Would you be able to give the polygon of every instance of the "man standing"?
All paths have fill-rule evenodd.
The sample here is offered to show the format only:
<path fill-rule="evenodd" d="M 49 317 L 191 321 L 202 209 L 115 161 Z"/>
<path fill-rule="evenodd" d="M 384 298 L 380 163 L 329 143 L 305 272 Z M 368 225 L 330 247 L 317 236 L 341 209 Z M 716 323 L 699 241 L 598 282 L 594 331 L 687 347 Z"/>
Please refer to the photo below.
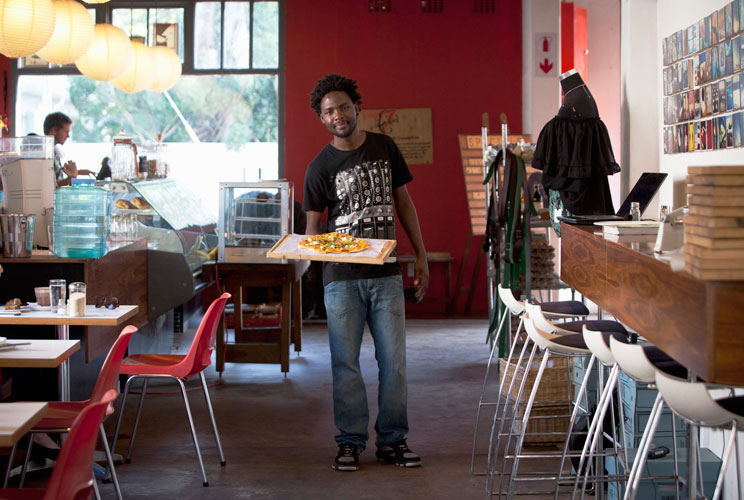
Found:
<path fill-rule="evenodd" d="M 71 178 L 81 175 L 88 175 L 92 173 L 91 171 L 84 169 L 78 171 L 75 162 L 69 161 L 62 165 L 60 158 L 56 150 L 56 145 L 63 145 L 70 136 L 72 121 L 68 116 L 60 112 L 55 112 L 46 116 L 43 127 L 45 135 L 50 135 L 54 137 L 54 144 L 55 148 L 54 159 L 55 180 L 58 186 L 67 185 L 71 184 Z M 67 177 L 62 174 L 65 173 Z"/>
<path fill-rule="evenodd" d="M 375 348 L 379 372 L 378 414 L 375 425 L 378 460 L 404 467 L 421 466 L 421 458 L 407 447 L 405 438 L 408 432 L 405 357 L 405 327 L 403 286 L 400 266 L 396 263 L 373 265 L 324 262 L 323 278 L 332 364 L 334 420 L 340 434 L 334 436 L 339 449 L 332 468 L 343 471 L 358 470 L 358 455 L 364 450 L 369 437 L 368 428 L 369 415 L 365 386 L 360 370 L 359 359 L 365 323 L 369 325 Z M 385 135 L 360 130 L 356 124 L 362 101 L 355 81 L 332 73 L 318 80 L 311 94 L 311 106 L 333 138 L 308 165 L 305 178 L 303 207 L 307 216 L 306 234 L 319 234 L 322 212 L 328 209 L 328 231 L 341 231 L 360 238 L 395 239 L 395 216 L 396 212 L 416 254 L 414 267 L 417 298 L 425 293 L 429 278 L 428 263 L 415 208 L 405 185 L 413 178 L 402 155 L 392 139 Z"/>

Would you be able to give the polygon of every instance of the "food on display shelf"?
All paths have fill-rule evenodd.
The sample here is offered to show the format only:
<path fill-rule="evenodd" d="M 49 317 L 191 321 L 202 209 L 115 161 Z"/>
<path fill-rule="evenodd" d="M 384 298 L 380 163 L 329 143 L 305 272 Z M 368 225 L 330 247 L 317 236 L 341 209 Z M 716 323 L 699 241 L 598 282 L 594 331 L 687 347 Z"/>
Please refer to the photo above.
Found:
<path fill-rule="evenodd" d="M 353 237 L 344 233 L 336 232 L 310 236 L 301 240 L 297 245 L 301 248 L 312 250 L 321 253 L 350 253 L 362 251 L 369 247 L 369 243 L 362 239 Z"/>
<path fill-rule="evenodd" d="M 119 209 L 133 209 L 134 207 L 129 201 L 122 199 L 120 199 L 115 202 L 115 207 Z"/>
<path fill-rule="evenodd" d="M 136 197 L 131 200 L 131 203 L 135 208 L 140 209 L 147 209 L 151 208 L 151 206 L 144 198 L 140 197 Z"/>

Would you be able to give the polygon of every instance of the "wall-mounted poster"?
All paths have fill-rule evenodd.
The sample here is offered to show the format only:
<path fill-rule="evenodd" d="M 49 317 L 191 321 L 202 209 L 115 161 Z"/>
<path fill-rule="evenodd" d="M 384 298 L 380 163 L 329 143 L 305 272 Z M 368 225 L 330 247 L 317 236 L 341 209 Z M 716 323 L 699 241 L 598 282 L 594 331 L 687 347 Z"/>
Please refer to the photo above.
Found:
<path fill-rule="evenodd" d="M 744 88 L 744 0 L 733 0 L 720 9 L 673 33 L 663 39 L 661 45 L 663 63 L 662 76 L 663 92 L 664 154 L 744 147 Z"/>
<path fill-rule="evenodd" d="M 372 110 L 362 109 L 358 118 L 359 129 L 382 133 L 391 136 L 396 142 L 408 164 L 433 164 L 432 112 L 430 108 L 403 108 L 399 109 L 380 109 Z"/>

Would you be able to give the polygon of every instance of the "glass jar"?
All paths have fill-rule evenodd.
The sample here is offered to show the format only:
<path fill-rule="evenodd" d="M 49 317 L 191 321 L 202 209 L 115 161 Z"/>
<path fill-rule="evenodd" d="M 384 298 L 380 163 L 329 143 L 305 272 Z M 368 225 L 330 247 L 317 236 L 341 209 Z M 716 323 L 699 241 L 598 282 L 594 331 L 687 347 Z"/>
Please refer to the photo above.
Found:
<path fill-rule="evenodd" d="M 87 285 L 82 282 L 74 282 L 69 285 L 69 293 L 67 305 L 67 316 L 85 316 L 86 296 Z"/>

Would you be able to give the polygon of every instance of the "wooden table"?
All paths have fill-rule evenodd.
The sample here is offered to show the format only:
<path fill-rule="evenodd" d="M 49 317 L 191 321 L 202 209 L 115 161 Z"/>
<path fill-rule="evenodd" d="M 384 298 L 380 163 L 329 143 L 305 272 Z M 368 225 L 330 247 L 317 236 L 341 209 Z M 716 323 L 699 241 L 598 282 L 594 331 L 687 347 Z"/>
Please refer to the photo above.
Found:
<path fill-rule="evenodd" d="M 700 281 L 684 271 L 674 272 L 668 263 L 655 257 L 653 253 L 653 237 L 624 237 L 624 242 L 612 242 L 594 233 L 592 228 L 562 224 L 561 253 L 561 279 L 619 320 L 643 336 L 707 382 L 744 386 L 744 337 L 741 326 L 744 315 L 744 281 Z"/>
<path fill-rule="evenodd" d="M 278 363 L 285 374 L 289 371 L 289 349 L 290 341 L 294 344 L 296 352 L 301 350 L 301 341 L 302 315 L 300 279 L 310 265 L 310 260 L 290 260 L 285 263 L 278 262 L 258 263 L 208 262 L 203 265 L 203 280 L 208 281 L 216 280 L 221 289 L 232 294 L 235 316 L 234 323 L 236 343 L 226 344 L 222 333 L 217 334 L 216 370 L 220 372 L 224 371 L 224 362 Z M 282 304 L 281 323 L 278 342 L 248 342 L 250 336 L 243 330 L 242 313 L 242 287 L 275 287 L 282 286 Z M 221 323 L 219 332 L 225 331 Z"/>
<path fill-rule="evenodd" d="M 47 412 L 47 403 L 43 402 L 19 402 L 17 403 L 0 403 L 0 447 L 11 447 L 37 423 L 42 419 Z"/>
<path fill-rule="evenodd" d="M 8 341 L 9 344 L 22 344 L 11 347 L 0 346 L 0 367 L 15 368 L 57 368 L 75 352 L 81 348 L 80 340 L 49 340 L 27 339 L 13 339 Z"/>
<path fill-rule="evenodd" d="M 18 316 L 0 315 L 0 325 L 43 325 L 56 326 L 57 340 L 69 341 L 69 326 L 73 325 L 86 326 L 117 326 L 136 315 L 139 308 L 135 305 L 124 305 L 112 310 L 86 305 L 85 316 L 76 317 L 56 314 L 48 309 L 25 312 Z M 59 379 L 60 399 L 68 402 L 70 393 L 69 357 L 59 365 L 60 375 Z"/>

